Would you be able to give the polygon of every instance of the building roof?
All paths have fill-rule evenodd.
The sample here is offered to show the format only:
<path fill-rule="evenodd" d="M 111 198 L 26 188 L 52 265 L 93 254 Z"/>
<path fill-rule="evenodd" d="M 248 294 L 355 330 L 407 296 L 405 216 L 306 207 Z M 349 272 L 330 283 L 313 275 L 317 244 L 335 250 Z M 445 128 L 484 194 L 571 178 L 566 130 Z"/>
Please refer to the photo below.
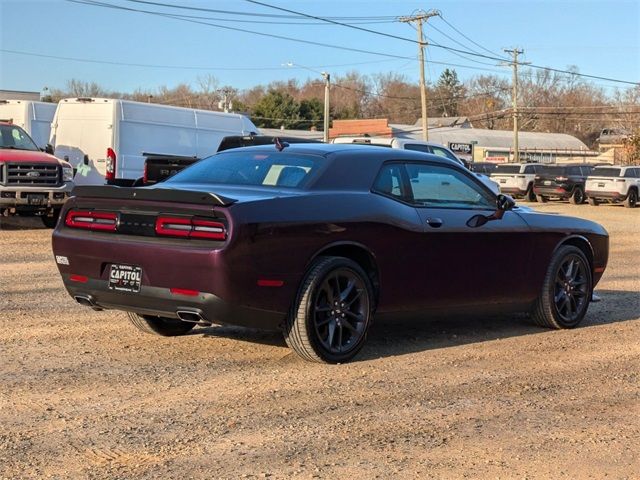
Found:
<path fill-rule="evenodd" d="M 303 130 L 283 129 L 263 128 L 259 128 L 261 135 L 268 135 L 276 137 L 279 136 L 295 137 L 308 139 L 313 140 L 323 140 L 323 130 L 315 131 Z"/>
<path fill-rule="evenodd" d="M 428 128 L 443 127 L 470 127 L 472 126 L 470 122 L 468 117 L 455 117 L 428 117 Z M 418 118 L 414 125 L 421 127 L 422 125 L 422 118 Z"/>
<path fill-rule="evenodd" d="M 450 142 L 465 143 L 475 143 L 477 147 L 487 149 L 511 149 L 513 145 L 513 132 L 508 130 L 495 130 L 471 128 L 444 127 L 442 128 L 429 128 L 429 140 L 446 145 Z M 556 150 L 590 150 L 580 139 L 567 134 L 539 132 L 519 132 L 519 145 L 521 149 Z M 393 124 L 395 136 L 406 138 L 421 139 L 421 128 L 414 125 L 407 125 Z"/>

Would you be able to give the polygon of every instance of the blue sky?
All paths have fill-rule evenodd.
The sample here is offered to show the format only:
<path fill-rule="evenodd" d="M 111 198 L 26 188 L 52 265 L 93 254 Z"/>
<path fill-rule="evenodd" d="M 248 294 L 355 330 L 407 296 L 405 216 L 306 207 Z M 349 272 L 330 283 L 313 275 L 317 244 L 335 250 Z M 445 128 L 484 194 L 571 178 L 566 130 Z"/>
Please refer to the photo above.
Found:
<path fill-rule="evenodd" d="M 0 0 L 0 50 L 0 89 L 40 91 L 43 87 L 60 88 L 71 78 L 96 82 L 110 90 L 131 91 L 137 88 L 154 89 L 162 85 L 171 87 L 183 82 L 197 85 L 197 78 L 212 74 L 222 83 L 242 89 L 276 80 L 295 78 L 303 80 L 316 74 L 303 69 L 292 69 L 282 65 L 290 61 L 330 72 L 335 76 L 354 69 L 364 74 L 393 71 L 404 74 L 411 80 L 417 80 L 417 61 L 393 59 L 257 36 L 146 14 L 88 6 L 61 0 Z M 501 53 L 503 48 L 516 46 L 525 50 L 524 61 L 562 69 L 575 64 L 582 73 L 640 82 L 640 1 L 443 1 L 439 2 L 351 0 L 310 1 L 266 0 L 271 4 L 320 16 L 360 17 L 407 15 L 420 8 L 437 8 L 448 22 L 486 49 Z M 204 20 L 246 29 L 410 57 L 417 55 L 415 44 L 331 25 L 278 25 Z M 440 62 L 461 64 L 488 70 L 454 67 L 462 79 L 481 73 L 494 73 L 509 76 L 511 71 L 491 60 L 462 58 L 444 50 L 428 47 L 428 59 Z M 467 40 L 437 17 L 430 20 L 425 32 L 434 43 L 487 53 Z M 283 13 L 239 0 L 230 1 L 156 0 L 160 2 L 215 9 L 276 14 Z M 268 21 L 266 17 L 239 16 L 231 17 L 216 13 L 174 10 L 120 0 L 99 0 L 103 2 L 134 8 L 212 17 Z M 71 57 L 111 62 L 198 68 L 158 68 L 97 64 L 8 53 L 7 50 L 62 57 Z M 413 39 L 416 34 L 410 26 L 398 22 L 361 26 Z M 446 66 L 433 64 L 429 68 L 429 77 L 437 77 Z M 594 80 L 609 91 L 615 84 Z M 465 46 L 461 46 L 434 29 L 440 30 Z M 229 70 L 248 68 L 255 70 Z"/>

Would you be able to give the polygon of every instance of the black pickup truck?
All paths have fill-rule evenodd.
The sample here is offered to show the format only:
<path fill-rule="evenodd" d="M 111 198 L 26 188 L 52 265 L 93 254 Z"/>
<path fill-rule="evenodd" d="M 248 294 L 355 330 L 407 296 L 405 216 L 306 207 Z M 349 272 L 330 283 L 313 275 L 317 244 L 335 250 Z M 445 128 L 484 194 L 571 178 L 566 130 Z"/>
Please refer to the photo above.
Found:
<path fill-rule="evenodd" d="M 136 182 L 135 186 L 154 184 L 164 180 L 174 175 L 185 168 L 200 160 L 200 158 L 152 153 L 142 153 L 145 157 L 145 165 L 143 178 Z M 248 146 L 263 145 L 275 143 L 276 137 L 280 142 L 293 143 L 320 143 L 319 141 L 295 137 L 278 137 L 263 135 L 251 135 L 249 136 L 230 136 L 223 138 L 217 151 L 219 152 L 230 149 Z"/>

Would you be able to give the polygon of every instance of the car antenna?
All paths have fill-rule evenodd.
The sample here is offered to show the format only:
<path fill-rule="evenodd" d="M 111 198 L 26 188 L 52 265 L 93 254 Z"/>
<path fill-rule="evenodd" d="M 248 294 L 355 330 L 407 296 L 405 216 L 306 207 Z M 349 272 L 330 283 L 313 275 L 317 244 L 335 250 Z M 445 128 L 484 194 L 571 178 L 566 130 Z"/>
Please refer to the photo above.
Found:
<path fill-rule="evenodd" d="M 277 150 L 280 151 L 285 150 L 283 149 L 289 146 L 289 143 L 285 142 L 282 142 L 279 137 L 277 137 L 273 139 Z"/>

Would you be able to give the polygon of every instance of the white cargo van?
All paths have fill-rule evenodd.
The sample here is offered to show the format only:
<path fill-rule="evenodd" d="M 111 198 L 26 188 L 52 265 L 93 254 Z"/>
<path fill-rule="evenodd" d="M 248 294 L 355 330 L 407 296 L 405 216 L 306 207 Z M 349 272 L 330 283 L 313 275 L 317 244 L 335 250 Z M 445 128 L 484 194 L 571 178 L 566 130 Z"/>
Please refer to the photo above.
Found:
<path fill-rule="evenodd" d="M 53 122 L 50 141 L 58 158 L 69 161 L 76 170 L 74 180 L 76 185 L 101 184 L 130 185 L 143 175 L 146 154 L 203 158 L 216 152 L 222 139 L 227 136 L 257 134 L 259 129 L 244 115 L 191 109 L 115 99 L 93 98 L 78 98 L 60 100 Z"/>
<path fill-rule="evenodd" d="M 57 105 L 54 103 L 48 103 L 35 101 L 17 100 L 0 100 L 0 121 L 8 122 L 18 126 L 25 130 L 34 141 L 39 148 L 44 148 L 49 141 L 51 125 Z"/>

